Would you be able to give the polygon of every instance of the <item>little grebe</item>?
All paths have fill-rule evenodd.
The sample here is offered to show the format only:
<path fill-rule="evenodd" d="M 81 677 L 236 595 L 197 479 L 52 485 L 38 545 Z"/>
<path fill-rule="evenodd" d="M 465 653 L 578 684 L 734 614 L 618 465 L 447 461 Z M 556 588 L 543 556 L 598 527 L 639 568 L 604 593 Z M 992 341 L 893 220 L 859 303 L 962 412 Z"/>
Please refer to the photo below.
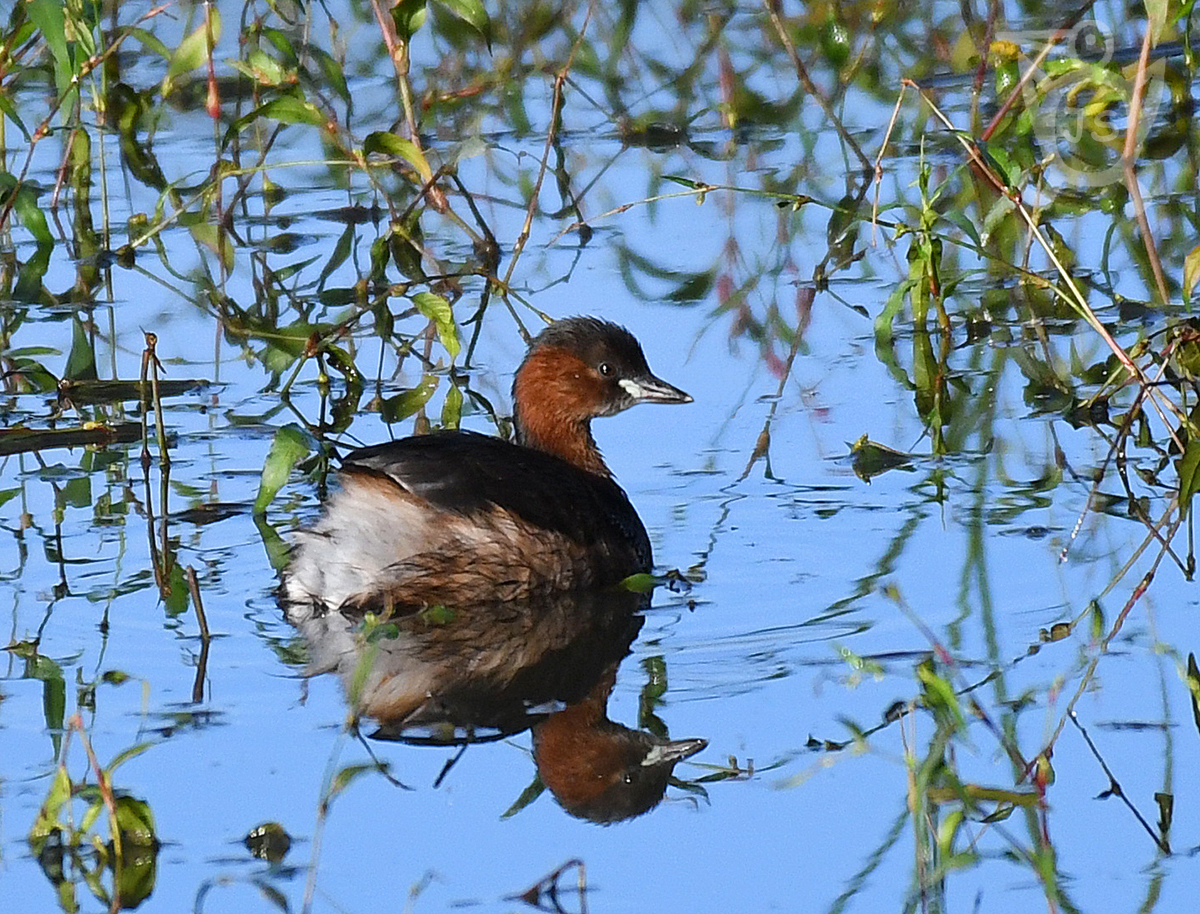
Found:
<path fill-rule="evenodd" d="M 322 518 L 301 536 L 284 577 L 284 597 L 292 604 L 310 604 L 315 610 L 404 608 L 530 598 L 549 593 L 608 586 L 652 567 L 651 545 L 641 520 L 606 465 L 589 429 L 592 418 L 613 415 L 638 403 L 689 403 L 691 396 L 652 375 L 638 341 L 624 328 L 598 319 L 579 317 L 556 321 L 532 341 L 513 383 L 515 443 L 471 432 L 443 431 L 356 450 L 344 458 L 340 489 L 327 504 Z"/>

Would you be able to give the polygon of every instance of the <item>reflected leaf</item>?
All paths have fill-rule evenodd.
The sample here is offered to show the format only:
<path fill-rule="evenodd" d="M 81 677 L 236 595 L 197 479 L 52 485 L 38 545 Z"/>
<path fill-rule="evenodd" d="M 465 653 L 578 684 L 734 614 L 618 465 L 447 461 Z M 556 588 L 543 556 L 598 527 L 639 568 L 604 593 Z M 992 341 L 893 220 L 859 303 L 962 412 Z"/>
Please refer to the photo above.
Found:
<path fill-rule="evenodd" d="M 664 296 L 668 300 L 676 302 L 695 302 L 704 299 L 712 289 L 716 274 L 716 269 L 686 275 L 675 288 Z"/>
<path fill-rule="evenodd" d="M 141 426 L 137 423 L 121 423 L 113 425 L 89 423 L 81 427 L 45 430 L 34 430 L 22 428 L 0 429 L 0 456 L 61 447 L 72 448 L 82 446 L 105 446 L 112 443 L 131 443 L 141 440 Z"/>
<path fill-rule="evenodd" d="M 1162 792 L 1155 792 L 1154 797 L 1159 809 L 1159 817 L 1158 826 L 1160 834 L 1165 837 L 1170 830 L 1173 820 L 1174 796 L 1172 793 Z"/>
<path fill-rule="evenodd" d="M 137 846 L 152 846 L 156 841 L 154 818 L 149 804 L 142 800 L 127 796 L 118 796 L 116 800 L 116 816 L 117 826 L 121 833 L 123 842 L 129 842 Z"/>
<path fill-rule="evenodd" d="M 12 208 L 25 228 L 40 246 L 53 247 L 54 239 L 38 200 L 39 192 L 28 184 L 18 185 L 16 177 L 4 171 L 0 171 L 0 205 L 6 205 L 12 199 Z"/>
<path fill-rule="evenodd" d="M 533 780 L 522 792 L 509 808 L 500 816 L 501 820 L 510 819 L 533 802 L 547 789 L 539 777 L 535 776 Z"/>
<path fill-rule="evenodd" d="M 264 514 L 258 512 L 252 517 L 262 539 L 269 563 L 274 571 L 280 572 L 287 566 L 290 555 L 290 546 L 283 539 L 275 528 L 267 522 Z"/>
<path fill-rule="evenodd" d="M 356 233 L 354 224 L 347 224 L 334 247 L 333 251 L 318 277 L 318 288 L 324 288 L 325 283 L 333 272 L 343 265 L 350 255 Z"/>
<path fill-rule="evenodd" d="M 164 97 L 171 94 L 179 77 L 204 65 L 209 57 L 209 39 L 210 33 L 214 47 L 219 38 L 221 29 L 221 18 L 215 5 L 209 5 L 210 20 L 202 23 L 191 33 L 182 40 L 170 58 L 166 75 L 161 86 L 161 92 Z"/>
<path fill-rule="evenodd" d="M 81 476 L 67 481 L 60 488 L 61 504 L 77 508 L 84 508 L 92 505 L 91 484 L 91 476 Z"/>
<path fill-rule="evenodd" d="M 1019 807 L 1028 807 L 1037 805 L 1041 798 L 1036 791 L 1005 788 L 988 787 L 971 783 L 956 783 L 948 787 L 930 787 L 926 793 L 932 802 L 941 803 L 953 802 L 962 800 L 972 804 L 980 802 L 994 802 Z"/>
<path fill-rule="evenodd" d="M 161 591 L 164 607 L 169 617 L 173 618 L 185 613 L 189 605 L 189 590 L 183 568 L 178 561 L 171 560 L 168 574 L 166 587 Z"/>
<path fill-rule="evenodd" d="M 56 388 L 59 383 L 58 379 L 42 365 L 34 360 L 23 358 L 14 358 L 9 362 L 6 380 L 12 383 L 15 392 L 32 392 L 39 393 L 48 392 Z"/>
<path fill-rule="evenodd" d="M 853 458 L 853 468 L 856 475 L 865 482 L 869 483 L 872 478 L 892 469 L 910 466 L 913 456 L 872 441 L 865 434 L 852 444 L 848 445 Z"/>
<path fill-rule="evenodd" d="M 243 843 L 254 857 L 276 864 L 280 863 L 290 848 L 291 842 L 290 836 L 284 827 L 278 822 L 271 821 L 259 825 L 250 831 L 244 839 Z"/>
<path fill-rule="evenodd" d="M 141 380 L 78 380 L 64 379 L 58 386 L 60 397 L 76 405 L 110 403 L 124 401 L 140 401 L 146 386 Z M 187 380 L 161 379 L 157 382 L 159 397 L 172 397 L 201 391 L 209 385 L 208 380 L 198 379 Z"/>
<path fill-rule="evenodd" d="M 97 378 L 97 374 L 94 350 L 90 339 L 81 319 L 77 315 L 73 320 L 72 345 L 64 372 L 64 380 L 93 380 Z"/>
<path fill-rule="evenodd" d="M 289 424 L 276 432 L 272 445 L 264 464 L 260 486 L 253 507 L 255 514 L 262 514 L 280 489 L 287 481 L 291 472 L 313 449 L 313 443 L 310 435 L 295 424 Z"/>
<path fill-rule="evenodd" d="M 228 233 L 219 225 L 207 222 L 197 222 L 189 227 L 189 231 L 194 239 L 217 255 L 227 273 L 232 272 L 236 261 L 236 257 L 232 241 Z"/>
<path fill-rule="evenodd" d="M 1189 689 L 1194 722 L 1200 733 L 1200 669 L 1197 665 L 1195 654 L 1189 652 L 1187 664 L 1187 684 Z"/>
<path fill-rule="evenodd" d="M 427 375 L 418 386 L 410 389 L 400 394 L 382 400 L 380 404 L 380 414 L 385 422 L 390 423 L 401 421 L 413 415 L 423 407 L 432 396 L 439 383 L 437 376 Z"/>
<path fill-rule="evenodd" d="M 37 249 L 21 267 L 18 274 L 17 281 L 12 294 L 14 301 L 23 302 L 37 302 L 42 298 L 44 278 L 49 266 L 53 244 L 47 241 L 38 244 Z"/>
<path fill-rule="evenodd" d="M 348 787 L 351 783 L 362 775 L 376 771 L 381 767 L 376 764 L 360 764 L 347 766 L 339 770 L 332 780 L 327 797 L 327 801 L 331 801 Z"/>

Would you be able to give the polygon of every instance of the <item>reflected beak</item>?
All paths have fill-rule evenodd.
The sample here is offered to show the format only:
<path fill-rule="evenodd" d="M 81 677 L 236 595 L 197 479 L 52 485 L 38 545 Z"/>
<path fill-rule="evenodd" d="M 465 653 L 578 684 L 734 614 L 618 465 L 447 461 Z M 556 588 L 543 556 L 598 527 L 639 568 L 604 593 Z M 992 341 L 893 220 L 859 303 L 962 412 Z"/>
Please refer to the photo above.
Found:
<path fill-rule="evenodd" d="M 671 741 L 654 744 L 641 762 L 642 767 L 649 767 L 676 763 L 701 751 L 708 745 L 707 740 L 695 738 Z"/>
<path fill-rule="evenodd" d="M 637 379 L 623 378 L 618 382 L 623 391 L 635 402 L 677 404 L 684 404 L 693 402 L 693 398 L 688 394 L 668 383 L 652 375 L 646 375 Z"/>

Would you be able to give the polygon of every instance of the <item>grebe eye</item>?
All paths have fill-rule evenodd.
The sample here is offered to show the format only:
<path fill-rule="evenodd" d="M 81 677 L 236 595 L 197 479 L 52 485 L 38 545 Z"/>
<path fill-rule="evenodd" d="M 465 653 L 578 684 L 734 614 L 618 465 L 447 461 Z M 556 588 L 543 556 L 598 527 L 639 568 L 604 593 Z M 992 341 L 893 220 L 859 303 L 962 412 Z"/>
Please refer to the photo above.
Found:
<path fill-rule="evenodd" d="M 602 376 L 608 377 L 614 372 L 611 364 L 607 362 L 601 362 L 598 367 L 598 369 Z"/>

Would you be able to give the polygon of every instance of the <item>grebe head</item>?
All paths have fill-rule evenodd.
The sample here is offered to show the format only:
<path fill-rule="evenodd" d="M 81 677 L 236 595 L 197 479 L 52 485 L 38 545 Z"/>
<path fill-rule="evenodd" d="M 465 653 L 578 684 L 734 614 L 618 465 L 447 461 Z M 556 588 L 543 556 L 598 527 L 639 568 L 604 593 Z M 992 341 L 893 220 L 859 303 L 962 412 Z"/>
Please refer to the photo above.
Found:
<path fill-rule="evenodd" d="M 651 374 L 639 342 L 623 327 L 594 318 L 577 317 L 561 320 L 549 326 L 534 339 L 515 377 L 513 389 L 515 431 L 519 444 L 553 453 L 583 468 L 604 475 L 610 475 L 590 434 L 591 418 L 614 415 L 638 403 L 691 403 L 693 397 Z"/>

